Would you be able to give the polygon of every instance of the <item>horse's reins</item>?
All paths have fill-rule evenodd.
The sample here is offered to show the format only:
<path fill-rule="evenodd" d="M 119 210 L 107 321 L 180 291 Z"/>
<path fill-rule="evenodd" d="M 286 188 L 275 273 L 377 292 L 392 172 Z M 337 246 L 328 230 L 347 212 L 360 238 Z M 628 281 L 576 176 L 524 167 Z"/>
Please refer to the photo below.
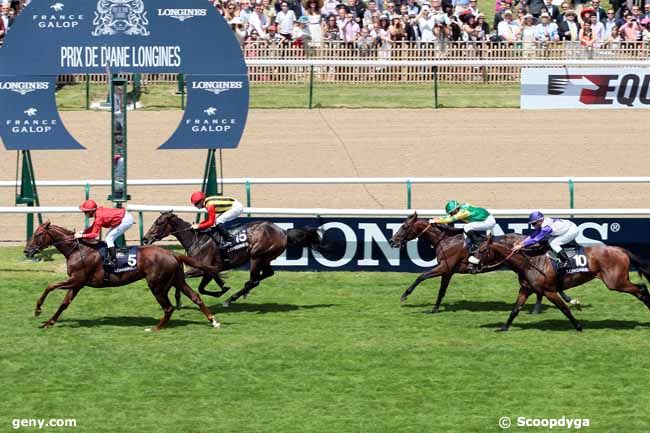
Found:
<path fill-rule="evenodd" d="M 509 255 L 502 260 L 495 264 L 481 267 L 481 271 L 494 269 L 499 267 L 505 263 L 512 258 L 515 254 L 519 252 L 519 250 L 513 250 Z"/>

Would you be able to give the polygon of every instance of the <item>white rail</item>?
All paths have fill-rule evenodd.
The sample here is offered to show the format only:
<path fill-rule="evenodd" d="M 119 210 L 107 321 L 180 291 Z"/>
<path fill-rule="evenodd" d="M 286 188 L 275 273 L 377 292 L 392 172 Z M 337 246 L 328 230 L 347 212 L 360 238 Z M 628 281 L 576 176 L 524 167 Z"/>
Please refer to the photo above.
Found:
<path fill-rule="evenodd" d="M 248 207 L 244 209 L 244 213 L 254 215 L 282 215 L 307 216 L 407 216 L 416 211 L 423 216 L 443 215 L 445 213 L 439 209 L 354 209 L 312 208 L 260 208 Z M 548 209 L 535 209 L 551 216 L 577 215 L 584 216 L 650 216 L 650 208 L 638 208 L 616 209 L 601 208 L 589 209 L 573 209 L 552 208 Z M 72 206 L 53 206 L 49 207 L 0 207 L 0 214 L 18 214 L 51 213 L 59 214 L 72 213 L 80 213 L 78 207 Z M 148 212 L 160 212 L 171 211 L 179 213 L 193 213 L 202 212 L 191 206 L 155 205 L 142 205 L 131 204 L 126 207 L 131 212 L 143 213 Z M 533 209 L 492 209 L 491 213 L 496 216 L 527 216 Z"/>
<path fill-rule="evenodd" d="M 540 176 L 536 177 L 363 177 L 315 178 L 225 178 L 222 183 L 230 185 L 287 184 L 377 184 L 491 184 L 503 183 L 508 184 L 545 183 L 559 184 L 576 183 L 650 183 L 650 176 L 588 177 L 575 176 L 545 177 Z M 38 187 L 65 187 L 110 186 L 111 182 L 108 178 L 99 180 L 42 180 L 35 182 Z M 180 185 L 201 185 L 204 180 L 196 178 L 188 179 L 129 179 L 126 183 L 130 186 L 157 186 Z M 10 180 L 12 181 L 0 181 L 0 187 L 13 187 L 20 186 L 20 181 Z"/>

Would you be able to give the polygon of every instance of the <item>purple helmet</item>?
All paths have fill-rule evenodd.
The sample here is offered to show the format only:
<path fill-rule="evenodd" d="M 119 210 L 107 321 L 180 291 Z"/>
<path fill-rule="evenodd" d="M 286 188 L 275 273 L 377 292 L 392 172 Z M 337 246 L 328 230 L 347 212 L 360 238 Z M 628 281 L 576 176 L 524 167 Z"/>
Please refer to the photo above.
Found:
<path fill-rule="evenodd" d="M 534 211 L 529 215 L 529 219 L 528 223 L 531 224 L 540 220 L 544 219 L 544 214 L 539 211 Z"/>

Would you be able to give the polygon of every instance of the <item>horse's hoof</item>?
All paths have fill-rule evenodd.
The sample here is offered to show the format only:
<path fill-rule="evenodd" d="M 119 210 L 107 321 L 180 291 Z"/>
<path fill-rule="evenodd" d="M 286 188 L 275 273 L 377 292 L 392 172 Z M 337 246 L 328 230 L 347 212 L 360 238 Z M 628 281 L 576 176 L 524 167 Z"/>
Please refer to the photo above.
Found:
<path fill-rule="evenodd" d="M 50 322 L 52 321 L 47 321 L 43 323 L 40 326 L 41 329 L 47 329 L 49 328 L 54 324 Z"/>
<path fill-rule="evenodd" d="M 34 316 L 37 317 L 39 317 L 41 315 L 42 311 L 40 309 L 36 309 L 34 312 Z"/>
<path fill-rule="evenodd" d="M 228 308 L 230 306 L 231 302 L 227 300 L 228 301 L 224 301 L 222 305 L 224 306 L 222 307 Z"/>
<path fill-rule="evenodd" d="M 577 324 L 576 327 L 576 331 L 579 332 L 583 332 L 583 328 L 581 324 Z"/>
<path fill-rule="evenodd" d="M 503 325 L 494 331 L 499 332 L 507 332 L 509 328 L 507 326 Z"/>
<path fill-rule="evenodd" d="M 431 314 L 436 314 L 440 312 L 439 308 L 437 307 L 433 307 L 431 311 Z"/>
<path fill-rule="evenodd" d="M 534 307 L 534 308 L 529 311 L 529 314 L 534 315 L 540 314 L 541 312 L 541 308 Z"/>
<path fill-rule="evenodd" d="M 401 297 L 400 300 L 400 305 L 404 305 L 407 299 L 406 297 Z"/>
<path fill-rule="evenodd" d="M 218 329 L 221 327 L 221 324 L 214 319 L 212 319 L 211 324 L 213 328 Z"/>

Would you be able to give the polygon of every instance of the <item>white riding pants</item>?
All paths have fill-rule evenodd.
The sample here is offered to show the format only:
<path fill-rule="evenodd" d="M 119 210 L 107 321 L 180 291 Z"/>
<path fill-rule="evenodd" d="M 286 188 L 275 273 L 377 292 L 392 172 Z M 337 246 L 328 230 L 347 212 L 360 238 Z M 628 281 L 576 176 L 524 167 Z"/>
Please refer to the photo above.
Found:
<path fill-rule="evenodd" d="M 235 219 L 239 217 L 243 212 L 243 206 L 241 202 L 235 200 L 232 205 L 231 209 L 225 212 L 218 216 L 216 220 L 216 224 L 226 223 Z"/>
<path fill-rule="evenodd" d="M 120 224 L 109 231 L 106 235 L 105 241 L 108 247 L 110 248 L 115 246 L 115 240 L 120 236 L 134 224 L 134 220 L 132 216 L 127 212 L 126 212 Z"/>
<path fill-rule="evenodd" d="M 464 232 L 466 233 L 470 231 L 490 231 L 497 224 L 495 219 L 491 214 L 483 221 L 471 222 L 464 225 Z"/>
<path fill-rule="evenodd" d="M 565 232 L 554 237 L 549 243 L 550 247 L 554 252 L 558 253 L 562 248 L 562 246 L 574 240 L 579 235 L 579 230 L 577 226 L 572 222 Z"/>

